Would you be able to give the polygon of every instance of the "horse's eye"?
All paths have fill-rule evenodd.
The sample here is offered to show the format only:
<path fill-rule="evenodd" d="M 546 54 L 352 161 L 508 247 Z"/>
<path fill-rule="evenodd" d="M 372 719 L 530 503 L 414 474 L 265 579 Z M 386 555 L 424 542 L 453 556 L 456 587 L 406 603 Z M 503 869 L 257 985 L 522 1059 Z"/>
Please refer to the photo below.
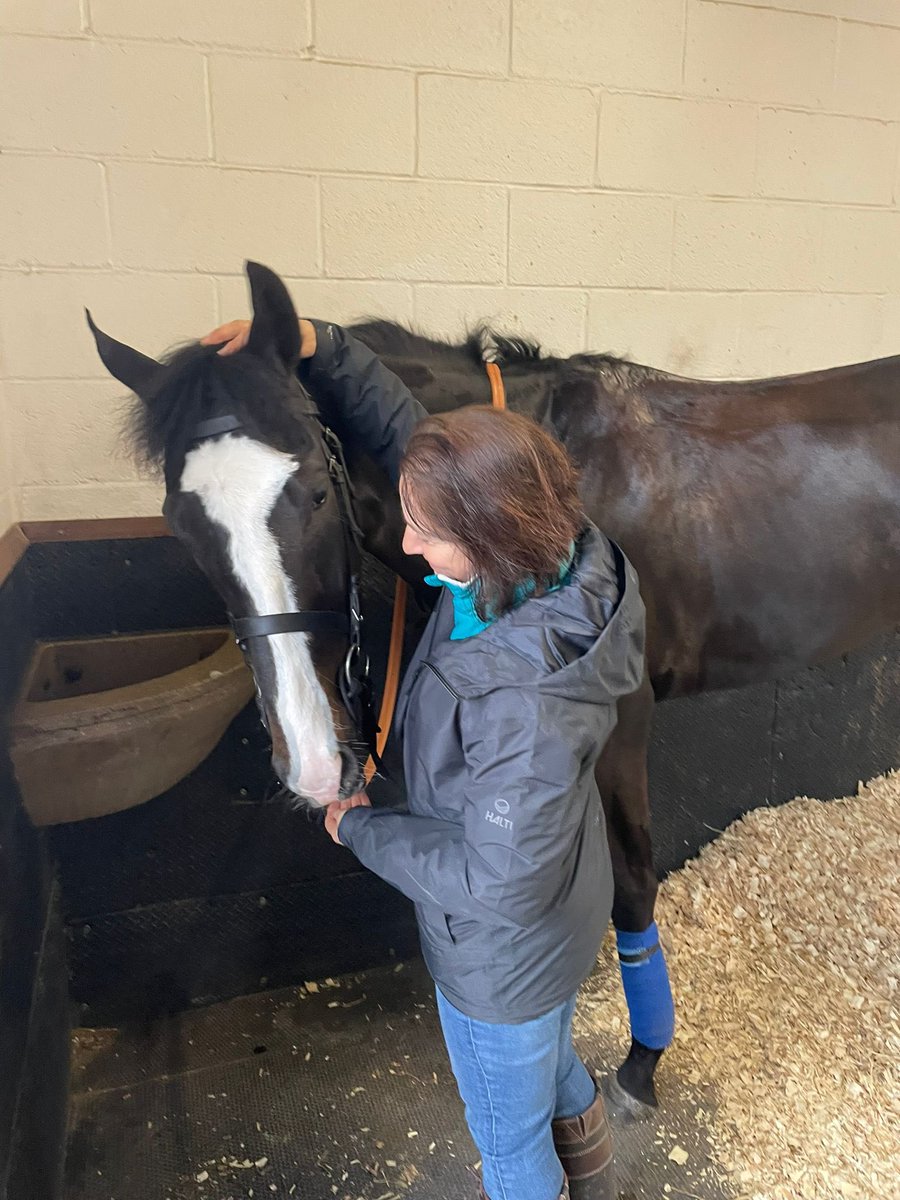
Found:
<path fill-rule="evenodd" d="M 312 500 L 313 507 L 317 509 L 323 506 L 327 498 L 327 492 L 323 490 L 319 490 L 313 493 Z"/>

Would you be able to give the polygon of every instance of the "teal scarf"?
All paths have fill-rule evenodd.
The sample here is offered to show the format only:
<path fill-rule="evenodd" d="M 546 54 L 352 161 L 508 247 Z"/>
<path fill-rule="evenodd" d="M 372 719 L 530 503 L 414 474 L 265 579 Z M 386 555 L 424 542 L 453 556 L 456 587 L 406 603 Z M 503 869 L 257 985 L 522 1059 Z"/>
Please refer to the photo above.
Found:
<path fill-rule="evenodd" d="M 432 574 L 425 577 L 425 583 L 434 587 L 446 587 L 452 598 L 454 613 L 454 623 L 449 640 L 462 640 L 477 635 L 494 623 L 497 618 L 492 616 L 487 620 L 481 620 L 475 610 L 475 581 L 461 582 L 442 576 Z M 574 563 L 576 545 L 572 542 L 567 560 L 561 564 L 558 582 L 547 590 L 551 592 L 558 590 L 568 582 Z M 528 579 L 518 586 L 515 592 L 515 606 L 519 605 L 533 593 L 536 585 L 534 579 Z"/>

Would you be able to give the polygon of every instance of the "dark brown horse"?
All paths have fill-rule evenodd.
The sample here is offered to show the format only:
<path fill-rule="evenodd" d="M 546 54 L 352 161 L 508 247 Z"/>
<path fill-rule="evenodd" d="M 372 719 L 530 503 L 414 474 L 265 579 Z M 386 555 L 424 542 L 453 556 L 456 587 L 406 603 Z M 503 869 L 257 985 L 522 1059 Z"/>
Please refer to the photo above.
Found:
<path fill-rule="evenodd" d="M 603 355 L 542 358 L 534 345 L 481 332 L 459 347 L 421 337 L 389 322 L 373 322 L 353 328 L 432 412 L 490 400 L 482 357 L 490 351 L 502 364 L 509 406 L 555 431 L 583 470 L 585 511 L 624 550 L 638 570 L 648 616 L 647 675 L 640 690 L 620 704 L 618 725 L 597 766 L 615 872 L 614 920 L 618 930 L 639 934 L 652 925 L 657 883 L 652 857 L 646 761 L 653 700 L 762 681 L 841 654 L 900 622 L 900 357 L 803 375 L 749 382 L 709 382 L 684 379 Z M 251 269 L 257 336 L 255 368 L 198 353 L 162 367 L 101 334 L 100 351 L 109 370 L 142 397 L 143 437 L 152 454 L 166 462 L 169 519 L 222 593 L 257 613 L 278 600 L 257 599 L 223 550 L 227 507 L 208 495 L 215 477 L 227 493 L 226 463 L 202 465 L 192 434 L 197 420 L 237 414 L 239 429 L 224 433 L 234 468 L 240 438 L 292 453 L 299 470 L 285 474 L 274 460 L 255 464 L 263 489 L 299 479 L 292 510 L 279 497 L 270 516 L 296 607 L 335 607 L 338 587 L 324 561 L 335 549 L 336 526 L 314 522 L 305 508 L 323 502 L 322 457 L 289 410 L 303 405 L 299 388 L 291 378 L 296 352 L 288 328 L 294 313 L 276 277 Z M 333 411 L 321 412 L 345 442 L 365 547 L 416 586 L 421 583 L 420 565 L 402 556 L 401 517 L 394 490 Z M 616 1076 L 616 1097 L 637 1111 L 654 1102 L 653 1075 L 662 1047 L 637 1037 Z M 311 655 L 334 714 L 334 731 L 320 758 L 342 749 L 346 718 L 329 683 L 340 647 L 320 659 L 314 638 Z M 280 729 L 275 665 L 262 663 L 257 674 L 270 725 Z M 664 977 L 648 1002 L 662 1009 L 670 1000 Z M 309 677 L 309 654 L 296 669 Z"/>
<path fill-rule="evenodd" d="M 617 930 L 642 931 L 651 924 L 658 885 L 652 857 L 646 759 L 653 700 L 773 679 L 849 651 L 900 622 L 900 356 L 803 375 L 739 382 L 688 380 L 604 355 L 541 358 L 537 346 L 480 331 L 464 345 L 453 348 L 382 321 L 352 329 L 400 376 L 429 411 L 489 400 L 482 358 L 487 353 L 502 363 L 509 406 L 552 428 L 582 468 L 586 511 L 623 548 L 638 570 L 648 621 L 647 679 L 642 690 L 619 704 L 619 723 L 597 766 L 617 882 L 613 918 Z M 628 1096 L 654 1105 L 651 1077 L 660 1053 L 636 1039 L 616 1079 Z M 397 545 L 400 527 L 393 525 L 380 536 Z"/>

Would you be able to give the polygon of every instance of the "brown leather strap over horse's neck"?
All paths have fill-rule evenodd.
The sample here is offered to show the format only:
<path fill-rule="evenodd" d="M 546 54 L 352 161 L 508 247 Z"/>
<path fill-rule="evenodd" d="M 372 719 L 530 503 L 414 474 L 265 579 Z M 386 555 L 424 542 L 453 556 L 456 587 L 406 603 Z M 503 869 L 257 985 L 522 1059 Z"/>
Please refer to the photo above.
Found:
<path fill-rule="evenodd" d="M 493 407 L 502 410 L 506 410 L 506 401 L 505 390 L 502 376 L 499 365 L 495 362 L 486 362 L 485 367 L 491 386 L 491 398 Z"/>
<path fill-rule="evenodd" d="M 399 687 L 403 646 L 407 592 L 407 583 L 398 577 L 396 583 L 386 678 L 376 737 L 376 746 L 379 756 L 383 755 L 393 718 Z M 493 407 L 502 410 L 506 409 L 505 389 L 500 368 L 496 362 L 486 362 L 485 367 L 491 387 L 491 399 Z M 368 785 L 377 770 L 374 759 L 370 757 L 365 765 L 364 778 Z"/>

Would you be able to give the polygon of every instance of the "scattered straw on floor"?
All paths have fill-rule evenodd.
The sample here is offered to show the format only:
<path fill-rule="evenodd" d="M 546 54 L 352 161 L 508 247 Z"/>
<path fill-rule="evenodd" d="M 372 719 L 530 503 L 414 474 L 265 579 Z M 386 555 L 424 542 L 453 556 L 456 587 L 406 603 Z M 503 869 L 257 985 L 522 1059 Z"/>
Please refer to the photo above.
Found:
<path fill-rule="evenodd" d="M 663 884 L 657 911 L 678 1007 L 676 1040 L 667 1057 L 667 1068 L 692 1083 L 712 1083 L 719 1110 L 712 1117 L 713 1153 L 743 1200 L 881 1200 L 900 1196 L 900 771 L 862 786 L 856 797 L 827 802 L 801 798 L 781 807 L 756 809 L 739 821 Z M 625 1028 L 627 1019 L 610 943 L 603 947 L 610 966 L 591 978 L 582 1017 L 595 1028 Z"/>

